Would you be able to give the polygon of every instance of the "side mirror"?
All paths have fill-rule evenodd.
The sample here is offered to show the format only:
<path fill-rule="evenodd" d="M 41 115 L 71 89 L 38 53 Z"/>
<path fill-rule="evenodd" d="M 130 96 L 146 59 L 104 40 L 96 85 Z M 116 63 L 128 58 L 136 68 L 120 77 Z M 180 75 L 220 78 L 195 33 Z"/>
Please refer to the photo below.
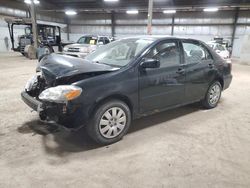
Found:
<path fill-rule="evenodd" d="M 145 59 L 140 65 L 141 67 L 145 69 L 148 68 L 159 68 L 160 66 L 160 61 L 156 59 Z"/>

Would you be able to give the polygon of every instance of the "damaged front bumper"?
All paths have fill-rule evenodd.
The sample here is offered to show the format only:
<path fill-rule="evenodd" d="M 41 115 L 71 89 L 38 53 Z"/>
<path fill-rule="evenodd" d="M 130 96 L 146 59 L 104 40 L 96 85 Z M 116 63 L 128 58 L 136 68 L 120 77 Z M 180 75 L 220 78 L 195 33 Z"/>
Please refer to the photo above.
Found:
<path fill-rule="evenodd" d="M 78 128 L 82 126 L 82 122 L 79 118 L 81 113 L 81 106 L 79 105 L 74 104 L 58 103 L 45 102 L 38 100 L 35 98 L 31 96 L 25 91 L 24 90 L 21 94 L 22 99 L 26 105 L 27 104 L 33 110 L 38 112 L 41 120 L 46 121 L 53 121 L 57 124 L 61 125 L 67 128 L 71 128 L 74 129 Z"/>
<path fill-rule="evenodd" d="M 27 92 L 23 91 L 21 94 L 22 100 L 31 108 L 35 111 L 39 112 L 43 111 L 43 103 L 30 96 Z"/>

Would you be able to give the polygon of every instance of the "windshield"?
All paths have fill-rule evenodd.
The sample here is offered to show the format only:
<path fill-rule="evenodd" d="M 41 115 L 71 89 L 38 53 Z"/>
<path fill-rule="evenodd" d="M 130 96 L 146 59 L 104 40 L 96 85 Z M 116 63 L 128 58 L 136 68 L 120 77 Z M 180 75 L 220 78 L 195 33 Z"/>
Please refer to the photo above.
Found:
<path fill-rule="evenodd" d="M 138 39 L 132 38 L 134 39 L 125 39 L 113 42 L 109 44 L 100 47 L 94 52 L 85 57 L 87 58 L 85 59 L 92 61 L 100 63 L 118 67 L 126 66 L 131 60 L 141 52 L 141 50 L 150 44 L 155 41 L 152 39 Z"/>
<path fill-rule="evenodd" d="M 212 48 L 212 49 L 222 51 L 226 50 L 226 49 L 223 45 L 215 43 L 214 44 L 210 43 L 207 44 Z"/>
<path fill-rule="evenodd" d="M 227 49 L 223 46 L 219 44 L 215 47 L 215 50 L 224 51 Z"/>
<path fill-rule="evenodd" d="M 87 44 L 96 45 L 97 41 L 97 37 L 85 36 L 86 37 L 82 37 L 76 42 L 79 44 Z"/>

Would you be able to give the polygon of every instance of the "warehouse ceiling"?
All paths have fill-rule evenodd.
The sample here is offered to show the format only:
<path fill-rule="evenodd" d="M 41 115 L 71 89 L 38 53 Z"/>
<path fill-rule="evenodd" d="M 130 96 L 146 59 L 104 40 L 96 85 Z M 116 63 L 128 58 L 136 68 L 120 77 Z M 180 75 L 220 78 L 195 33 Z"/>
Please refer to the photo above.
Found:
<path fill-rule="evenodd" d="M 117 2 L 105 2 L 102 0 L 43 0 L 49 3 L 50 3 L 57 7 L 64 7 L 64 8 L 68 7 L 79 8 L 77 7 L 84 8 L 127 8 L 131 7 L 136 8 L 146 8 L 148 4 L 148 0 L 120 0 Z M 248 0 L 187 0 L 154 0 L 154 3 L 156 7 L 166 6 L 167 7 L 172 6 L 176 7 L 191 6 L 210 6 L 214 5 L 227 6 L 231 5 L 235 6 L 240 5 L 244 5 L 248 4 L 249 6 L 250 1 Z"/>
<path fill-rule="evenodd" d="M 148 4 L 148 0 L 120 0 L 117 2 L 104 2 L 104 0 L 43 0 L 49 3 L 50 3 L 57 7 L 66 8 L 84 8 L 88 9 L 103 8 L 103 9 L 108 8 L 114 8 L 112 9 L 121 8 L 147 8 Z M 221 6 L 228 6 L 249 5 L 250 1 L 248 0 L 154 0 L 154 5 L 157 9 L 163 6 L 168 7 L 181 7 L 188 6 L 188 7 L 192 6 L 196 7 L 197 6 L 214 6 L 212 5 Z"/>
<path fill-rule="evenodd" d="M 81 11 L 117 11 L 117 12 L 126 10 L 127 9 L 135 8 L 143 11 L 147 11 L 148 4 L 148 0 L 120 0 L 117 2 L 106 2 L 103 0 L 40 0 L 40 3 L 38 11 L 63 11 L 67 9 L 73 9 Z M 154 11 L 157 11 L 157 9 L 169 9 L 173 8 L 180 9 L 194 9 L 198 7 L 218 6 L 221 7 L 243 7 L 250 8 L 250 0 L 154 0 Z M 12 8 L 16 8 L 27 7 L 24 2 L 24 0 L 11 0 L 13 1 L 5 0 L 0 0 L 2 5 L 12 6 Z"/>

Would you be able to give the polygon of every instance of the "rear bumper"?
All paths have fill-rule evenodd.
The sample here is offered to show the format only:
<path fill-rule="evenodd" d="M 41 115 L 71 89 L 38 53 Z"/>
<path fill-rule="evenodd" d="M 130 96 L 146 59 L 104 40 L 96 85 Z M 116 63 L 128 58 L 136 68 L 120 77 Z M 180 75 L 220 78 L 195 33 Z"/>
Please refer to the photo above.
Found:
<path fill-rule="evenodd" d="M 83 122 L 82 117 L 82 107 L 83 106 L 69 103 L 68 104 L 60 103 L 56 103 L 42 102 L 36 99 L 31 96 L 25 91 L 24 90 L 21 94 L 22 99 L 26 105 L 27 104 L 33 110 L 38 112 L 42 120 L 51 120 L 60 125 L 64 126 L 68 128 L 72 128 L 74 129 L 79 127 L 82 126 Z"/>
<path fill-rule="evenodd" d="M 223 90 L 227 90 L 225 89 L 229 88 L 230 85 L 232 81 L 232 77 L 234 77 L 230 74 L 228 75 L 223 77 L 224 81 L 224 85 Z"/>

